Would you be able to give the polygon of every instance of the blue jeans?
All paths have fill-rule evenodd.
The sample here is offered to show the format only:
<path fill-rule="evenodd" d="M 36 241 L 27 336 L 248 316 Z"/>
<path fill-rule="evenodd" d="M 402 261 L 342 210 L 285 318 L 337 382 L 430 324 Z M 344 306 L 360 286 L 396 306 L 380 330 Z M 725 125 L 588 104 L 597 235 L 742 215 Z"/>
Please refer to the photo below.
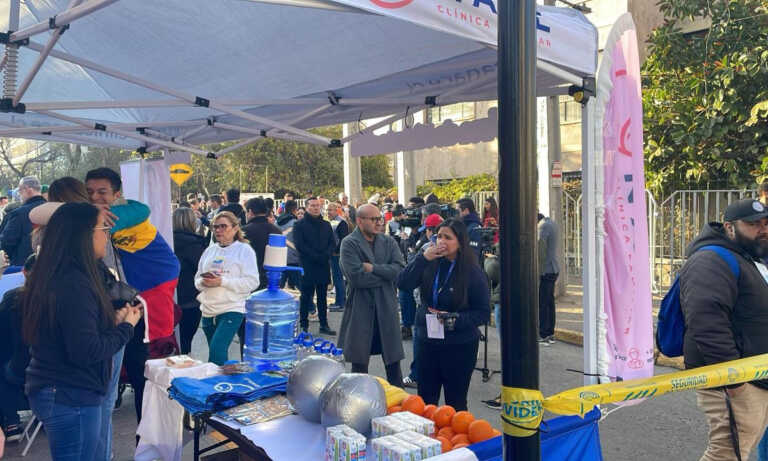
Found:
<path fill-rule="evenodd" d="M 402 325 L 406 327 L 412 327 L 414 323 L 416 307 L 416 302 L 414 297 L 413 290 L 398 290 L 398 297 L 401 309 Z"/>
<path fill-rule="evenodd" d="M 342 272 L 340 266 L 340 255 L 333 255 L 331 258 L 331 268 L 333 283 L 335 290 L 335 305 L 343 307 L 345 306 L 345 284 Z"/>
<path fill-rule="evenodd" d="M 758 461 L 768 461 L 768 431 L 765 432 L 757 448 Z"/>
<path fill-rule="evenodd" d="M 55 403 L 56 391 L 55 387 L 46 387 L 29 396 L 30 406 L 36 417 L 42 422 L 46 432 L 53 461 L 102 461 L 97 456 L 97 449 L 100 437 L 102 413 L 102 406 L 88 406 L 76 407 Z"/>
<path fill-rule="evenodd" d="M 112 415 L 117 397 L 119 382 L 121 372 L 124 350 L 124 346 L 112 357 L 112 373 L 106 393 L 105 399 L 101 407 L 102 414 L 101 419 L 101 435 L 98 442 L 96 460 L 110 460 L 112 453 Z"/>
<path fill-rule="evenodd" d="M 236 312 L 227 312 L 214 317 L 202 317 L 202 327 L 206 337 L 209 347 L 209 362 L 219 365 L 222 365 L 228 361 L 228 349 L 235 335 L 238 331 L 243 321 L 244 314 Z"/>

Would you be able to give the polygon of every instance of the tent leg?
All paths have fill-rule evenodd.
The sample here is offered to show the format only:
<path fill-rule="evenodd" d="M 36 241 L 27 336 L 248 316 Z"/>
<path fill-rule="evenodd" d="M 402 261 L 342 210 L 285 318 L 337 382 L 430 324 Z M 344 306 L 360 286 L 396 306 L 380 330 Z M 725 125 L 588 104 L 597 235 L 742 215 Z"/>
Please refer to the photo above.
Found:
<path fill-rule="evenodd" d="M 536 111 L 535 89 L 536 55 L 535 0 L 498 1 L 498 64 L 499 128 L 498 132 L 499 154 L 501 301 L 502 384 L 504 388 L 539 389 L 538 313 L 538 276 L 536 252 L 536 144 L 535 133 Z M 514 437 L 504 433 L 504 461 L 540 461 L 540 435 L 536 432 L 529 437 Z"/>
<path fill-rule="evenodd" d="M 582 273 L 583 295 L 582 299 L 583 319 L 584 377 L 584 385 L 596 384 L 598 380 L 596 376 L 587 376 L 587 374 L 595 375 L 598 371 L 598 355 L 599 351 L 597 339 L 598 335 L 597 327 L 598 289 L 598 277 L 603 276 L 597 269 L 601 266 L 597 260 L 596 230 L 596 192 L 594 164 L 595 154 L 594 129 L 595 99 L 591 98 L 582 109 L 582 212 Z"/>
<path fill-rule="evenodd" d="M 5 47 L 5 55 L 3 60 L 5 68 L 3 79 L 3 98 L 14 98 L 16 93 L 16 84 L 18 60 L 18 54 L 19 52 L 18 45 L 9 43 Z M 11 0 L 9 11 L 9 31 L 18 30 L 20 15 L 20 0 Z"/>

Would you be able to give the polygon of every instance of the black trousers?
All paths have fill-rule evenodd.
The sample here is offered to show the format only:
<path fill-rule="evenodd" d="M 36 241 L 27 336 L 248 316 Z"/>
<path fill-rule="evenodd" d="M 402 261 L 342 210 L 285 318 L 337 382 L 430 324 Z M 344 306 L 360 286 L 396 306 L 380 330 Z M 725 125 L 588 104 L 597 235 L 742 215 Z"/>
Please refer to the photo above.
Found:
<path fill-rule="evenodd" d="M 385 365 L 385 369 L 387 380 L 391 385 L 399 387 L 403 387 L 403 381 L 402 374 L 400 366 L 400 361 L 398 361 L 388 365 Z M 353 363 L 351 368 L 352 373 L 368 373 L 368 364 L 357 364 Z"/>
<path fill-rule="evenodd" d="M 469 343 L 453 344 L 437 343 L 422 339 L 415 339 L 414 343 L 419 359 L 416 364 L 418 375 L 418 394 L 428 404 L 438 405 L 440 400 L 441 388 L 444 392 L 445 404 L 450 405 L 457 411 L 467 410 L 467 396 L 472 375 L 476 363 L 479 344 L 479 338 Z"/>
<path fill-rule="evenodd" d="M 124 351 L 123 366 L 125 367 L 129 382 L 133 388 L 135 409 L 137 417 L 137 422 L 141 422 L 141 414 L 144 388 L 145 384 L 144 370 L 148 355 L 148 350 L 147 345 L 143 341 L 145 328 L 144 319 L 141 319 L 134 329 L 134 336 L 127 344 Z"/>
<path fill-rule="evenodd" d="M 182 316 L 179 323 L 180 343 L 180 349 L 182 354 L 189 354 L 191 351 L 193 337 L 196 333 L 199 327 L 202 314 L 198 304 L 198 308 L 191 307 L 182 309 Z"/>
<path fill-rule="evenodd" d="M 555 296 L 554 298 L 555 283 L 559 274 L 544 274 L 540 276 L 539 295 L 539 335 L 542 339 L 554 335 L 556 317 Z"/>
<path fill-rule="evenodd" d="M 308 319 L 309 313 L 312 309 L 312 301 L 316 293 L 317 299 L 317 310 L 319 321 L 321 326 L 328 327 L 327 314 L 327 292 L 328 284 L 314 284 L 305 278 L 302 280 L 300 302 L 300 326 L 305 329 L 308 328 L 309 321 Z"/>

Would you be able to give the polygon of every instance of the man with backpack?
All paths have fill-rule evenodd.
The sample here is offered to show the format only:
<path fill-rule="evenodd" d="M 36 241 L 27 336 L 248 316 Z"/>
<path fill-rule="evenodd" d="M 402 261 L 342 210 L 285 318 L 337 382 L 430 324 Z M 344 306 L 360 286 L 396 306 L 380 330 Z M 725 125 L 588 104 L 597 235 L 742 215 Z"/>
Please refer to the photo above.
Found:
<path fill-rule="evenodd" d="M 684 319 L 683 354 L 686 368 L 694 368 L 762 354 L 768 353 L 768 271 L 762 260 L 768 255 L 768 209 L 757 200 L 745 199 L 730 204 L 726 209 L 723 223 L 709 223 L 688 249 L 688 258 L 679 275 L 679 301 Z M 768 379 L 697 391 L 698 405 L 706 415 L 709 425 L 709 443 L 701 461 L 728 460 L 746 461 L 768 425 Z"/>

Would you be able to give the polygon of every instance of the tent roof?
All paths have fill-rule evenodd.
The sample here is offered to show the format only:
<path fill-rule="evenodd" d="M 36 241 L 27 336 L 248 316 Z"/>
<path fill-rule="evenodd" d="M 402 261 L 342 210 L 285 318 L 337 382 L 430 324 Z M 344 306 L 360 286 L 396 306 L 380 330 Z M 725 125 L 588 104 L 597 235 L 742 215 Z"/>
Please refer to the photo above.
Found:
<path fill-rule="evenodd" d="M 20 31 L 57 15 L 65 22 L 68 3 L 95 10 L 73 21 L 69 30 L 63 33 L 20 101 L 26 105 L 27 113 L 0 113 L 0 136 L 61 140 L 86 144 L 155 149 L 185 146 L 198 153 L 192 146 L 228 140 L 273 136 L 323 143 L 329 140 L 307 134 L 302 129 L 414 111 L 425 107 L 426 97 L 435 97 L 438 104 L 496 98 L 496 52 L 489 40 L 468 35 L 459 28 L 424 27 L 385 9 L 374 15 L 375 7 L 355 8 L 373 0 L 339 0 L 347 6 L 314 1 L 320 8 L 289 6 L 302 0 L 269 0 L 273 4 L 244 0 L 129 0 L 27 0 L 20 5 Z M 583 77 L 595 74 L 597 31 L 580 13 L 567 9 L 540 6 L 544 19 L 564 30 L 568 49 L 553 53 L 539 45 L 538 94 L 560 94 Z M 32 36 L 30 44 L 19 49 L 18 83 L 25 79 L 55 30 Z M 8 30 L 11 1 L 0 4 L 0 30 Z M 197 96 L 209 102 L 209 108 L 193 104 Z"/>

